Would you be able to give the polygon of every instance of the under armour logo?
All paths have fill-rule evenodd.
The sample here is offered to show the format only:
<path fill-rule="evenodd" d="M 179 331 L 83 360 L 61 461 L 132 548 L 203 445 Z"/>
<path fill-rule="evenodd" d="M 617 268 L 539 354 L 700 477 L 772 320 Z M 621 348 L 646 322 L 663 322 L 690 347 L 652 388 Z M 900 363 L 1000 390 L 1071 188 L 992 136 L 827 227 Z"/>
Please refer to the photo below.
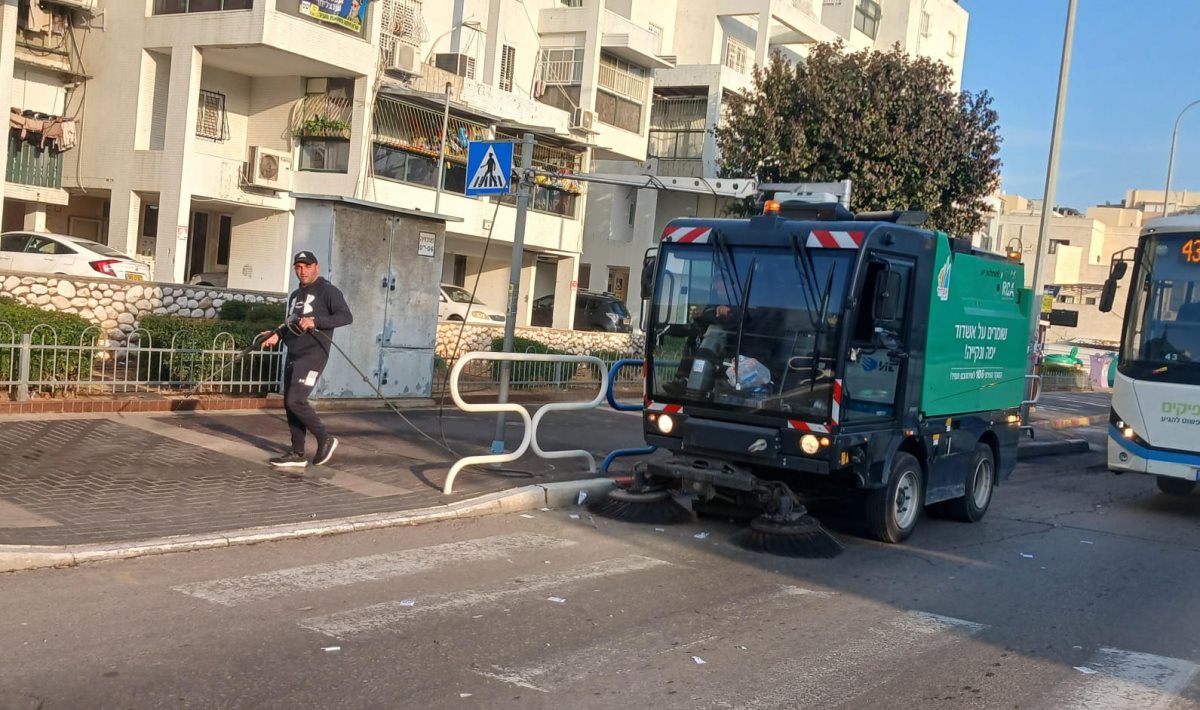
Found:
<path fill-rule="evenodd" d="M 748 451 L 752 453 L 758 453 L 767 450 L 768 445 L 766 440 L 760 438 L 754 442 L 748 447 Z"/>

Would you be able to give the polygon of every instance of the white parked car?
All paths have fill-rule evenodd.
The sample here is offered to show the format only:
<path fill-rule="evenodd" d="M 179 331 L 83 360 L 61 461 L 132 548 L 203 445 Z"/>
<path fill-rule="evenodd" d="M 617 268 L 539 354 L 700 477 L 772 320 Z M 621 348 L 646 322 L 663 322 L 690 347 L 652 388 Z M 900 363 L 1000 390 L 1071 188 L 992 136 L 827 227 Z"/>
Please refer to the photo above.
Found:
<path fill-rule="evenodd" d="M 151 276 L 149 266 L 103 244 L 82 238 L 56 234 L 29 232 L 9 232 L 0 235 L 0 271 L 15 271 L 97 278 L 113 278 L 133 280 L 149 280 Z"/>
<path fill-rule="evenodd" d="M 439 308 L 439 320 L 462 321 L 490 324 L 505 323 L 506 317 L 504 313 L 481 302 L 477 296 L 472 303 L 471 292 L 458 286 L 447 284 L 441 284 L 441 288 Z"/>

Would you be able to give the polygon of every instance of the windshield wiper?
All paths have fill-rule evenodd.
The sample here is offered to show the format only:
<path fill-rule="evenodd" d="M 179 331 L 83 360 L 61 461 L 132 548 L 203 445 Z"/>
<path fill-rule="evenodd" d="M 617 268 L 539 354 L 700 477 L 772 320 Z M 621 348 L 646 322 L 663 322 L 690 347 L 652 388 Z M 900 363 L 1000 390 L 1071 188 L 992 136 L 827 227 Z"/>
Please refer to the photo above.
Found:
<path fill-rule="evenodd" d="M 741 285 L 739 281 L 732 249 L 721 235 L 720 231 L 713 229 L 712 238 L 715 249 L 723 259 L 723 266 L 721 270 L 721 278 L 724 283 L 729 294 L 740 301 Z M 730 278 L 732 273 L 732 289 Z"/>
<path fill-rule="evenodd" d="M 819 322 L 815 326 L 817 335 L 814 339 L 813 360 L 810 376 L 810 393 L 815 389 L 815 382 L 822 356 L 821 339 L 827 329 L 827 316 L 834 275 L 837 265 L 835 261 L 831 266 L 822 300 Z"/>
<path fill-rule="evenodd" d="M 816 329 L 816 323 L 813 319 L 813 314 L 817 309 L 818 295 L 815 291 L 815 267 L 807 250 L 802 249 L 799 243 L 799 235 L 794 232 L 789 236 L 793 252 L 793 262 L 802 284 L 802 293 L 805 299 L 806 311 L 812 327 Z"/>
<path fill-rule="evenodd" d="M 739 313 L 736 340 L 736 347 L 734 353 L 734 371 L 735 389 L 740 389 L 740 368 L 739 363 L 741 356 L 742 337 L 754 278 L 756 272 L 757 256 L 751 260 L 746 279 L 746 286 L 739 304 Z"/>

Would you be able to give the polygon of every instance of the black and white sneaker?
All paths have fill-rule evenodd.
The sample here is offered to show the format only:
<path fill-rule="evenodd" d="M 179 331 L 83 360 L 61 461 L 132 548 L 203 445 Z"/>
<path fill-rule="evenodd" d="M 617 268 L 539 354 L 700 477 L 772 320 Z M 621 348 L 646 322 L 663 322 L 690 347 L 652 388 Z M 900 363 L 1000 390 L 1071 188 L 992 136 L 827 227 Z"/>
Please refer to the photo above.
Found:
<path fill-rule="evenodd" d="M 319 466 L 328 462 L 331 458 L 339 443 L 337 437 L 329 436 L 323 442 L 319 443 L 317 451 L 313 461 L 314 466 Z"/>
<path fill-rule="evenodd" d="M 281 456 L 272 458 L 269 461 L 270 465 L 277 468 L 304 468 L 308 466 L 308 461 L 302 453 L 291 452 Z"/>

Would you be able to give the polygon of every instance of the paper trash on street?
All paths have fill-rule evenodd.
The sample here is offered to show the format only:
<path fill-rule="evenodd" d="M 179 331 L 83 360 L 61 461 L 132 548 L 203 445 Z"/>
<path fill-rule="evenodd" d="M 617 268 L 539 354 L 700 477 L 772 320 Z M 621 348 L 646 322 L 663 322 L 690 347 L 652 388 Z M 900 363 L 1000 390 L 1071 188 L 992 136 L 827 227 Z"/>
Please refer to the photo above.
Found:
<path fill-rule="evenodd" d="M 555 596 L 547 597 L 547 600 L 556 603 L 565 603 L 567 599 Z"/>
<path fill-rule="evenodd" d="M 694 538 L 702 540 L 706 539 L 709 535 L 709 533 L 707 532 L 699 532 L 693 536 Z"/>
<path fill-rule="evenodd" d="M 692 658 L 694 662 L 698 665 L 702 665 L 707 663 L 702 658 L 698 656 L 693 656 Z"/>
<path fill-rule="evenodd" d="M 580 490 L 578 496 L 577 505 L 582 505 L 586 499 L 588 494 L 586 490 Z"/>

